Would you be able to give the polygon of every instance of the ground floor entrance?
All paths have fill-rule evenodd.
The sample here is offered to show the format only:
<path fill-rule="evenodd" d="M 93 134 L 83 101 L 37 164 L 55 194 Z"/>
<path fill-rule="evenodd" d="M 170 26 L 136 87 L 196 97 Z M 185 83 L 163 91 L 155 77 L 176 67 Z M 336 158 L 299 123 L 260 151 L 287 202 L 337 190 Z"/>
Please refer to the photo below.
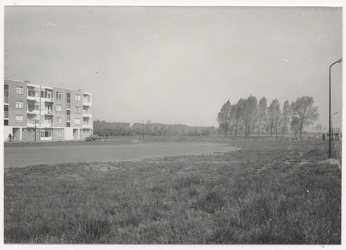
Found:
<path fill-rule="evenodd" d="M 32 142 L 35 141 L 39 141 L 40 139 L 40 129 L 30 128 L 23 128 L 22 131 L 23 131 L 22 136 L 22 141 Z"/>
<path fill-rule="evenodd" d="M 73 139 L 75 140 L 79 139 L 79 130 L 77 129 L 73 129 Z"/>
<path fill-rule="evenodd" d="M 20 141 L 21 139 L 20 132 L 21 128 L 12 128 L 12 140 L 15 141 Z"/>

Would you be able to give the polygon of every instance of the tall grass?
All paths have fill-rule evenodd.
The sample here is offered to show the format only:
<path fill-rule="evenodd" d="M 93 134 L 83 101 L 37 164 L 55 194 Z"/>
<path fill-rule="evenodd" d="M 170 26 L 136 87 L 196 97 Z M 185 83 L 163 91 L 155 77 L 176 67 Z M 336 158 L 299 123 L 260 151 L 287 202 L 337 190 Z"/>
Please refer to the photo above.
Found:
<path fill-rule="evenodd" d="M 47 167 L 43 165 L 5 171 L 5 228 L 4 237 L 5 243 L 47 243 L 158 244 L 341 244 L 341 173 L 337 166 L 321 162 L 327 155 L 325 142 L 308 141 L 290 142 L 244 142 L 237 143 L 243 150 L 220 155 L 170 157 L 139 162 L 70 164 Z"/>

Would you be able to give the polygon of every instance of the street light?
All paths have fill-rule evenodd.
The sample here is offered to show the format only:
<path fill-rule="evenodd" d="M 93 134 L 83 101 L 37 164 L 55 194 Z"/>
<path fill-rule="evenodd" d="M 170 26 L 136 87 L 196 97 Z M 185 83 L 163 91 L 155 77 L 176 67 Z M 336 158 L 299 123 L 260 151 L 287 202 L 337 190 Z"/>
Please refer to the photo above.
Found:
<path fill-rule="evenodd" d="M 337 61 L 331 64 L 329 68 L 329 158 L 331 158 L 331 119 L 332 121 L 331 116 L 332 116 L 331 113 L 331 69 L 334 64 L 340 63 L 342 62 L 342 58 Z"/>
<path fill-rule="evenodd" d="M 332 136 L 333 139 L 331 140 L 334 140 L 334 127 L 333 116 L 339 112 L 336 112 L 332 114 L 332 132 L 333 138 Z"/>

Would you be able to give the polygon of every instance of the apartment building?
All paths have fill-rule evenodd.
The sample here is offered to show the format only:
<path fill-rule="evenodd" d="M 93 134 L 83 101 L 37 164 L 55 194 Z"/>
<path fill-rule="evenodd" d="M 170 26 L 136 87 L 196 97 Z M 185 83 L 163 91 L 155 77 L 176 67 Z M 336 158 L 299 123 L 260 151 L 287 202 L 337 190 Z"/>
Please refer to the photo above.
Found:
<path fill-rule="evenodd" d="M 10 133 L 15 141 L 36 141 L 59 140 L 79 140 L 84 138 L 93 134 L 92 108 L 93 94 L 79 90 L 48 86 L 48 85 L 33 84 L 27 81 L 5 80 L 4 83 L 4 138 L 6 141 Z"/>

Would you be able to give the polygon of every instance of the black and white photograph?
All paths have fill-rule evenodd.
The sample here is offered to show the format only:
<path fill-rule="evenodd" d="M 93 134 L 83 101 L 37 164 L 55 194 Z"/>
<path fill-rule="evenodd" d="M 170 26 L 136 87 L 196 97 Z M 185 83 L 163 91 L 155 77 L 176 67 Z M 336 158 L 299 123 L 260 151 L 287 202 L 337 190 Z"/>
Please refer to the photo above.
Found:
<path fill-rule="evenodd" d="M 308 247 L 342 249 L 342 222 L 343 50 L 343 1 L 290 3 L 221 1 L 160 2 L 156 1 L 73 1 L 3 2 L 3 104 L 3 156 L 2 243 L 4 247 L 66 247 L 71 248 L 95 246 L 110 247 L 166 247 L 256 247 L 273 248 Z"/>

